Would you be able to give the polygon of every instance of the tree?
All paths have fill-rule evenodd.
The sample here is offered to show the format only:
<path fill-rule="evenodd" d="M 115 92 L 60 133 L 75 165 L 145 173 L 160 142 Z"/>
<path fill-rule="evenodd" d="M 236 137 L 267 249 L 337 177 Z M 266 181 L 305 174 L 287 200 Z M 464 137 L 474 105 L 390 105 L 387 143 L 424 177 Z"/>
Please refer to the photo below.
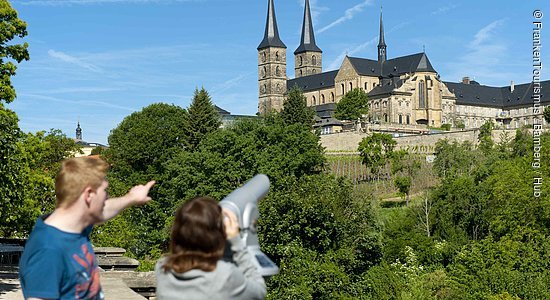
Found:
<path fill-rule="evenodd" d="M 110 147 L 105 154 L 108 160 L 113 166 L 112 171 L 116 172 L 123 181 L 135 172 L 149 176 L 157 175 L 162 173 L 162 165 L 173 153 L 185 148 L 186 143 L 185 139 L 187 130 L 181 127 L 187 119 L 187 112 L 178 106 L 161 103 L 156 103 L 148 106 L 126 117 L 116 128 L 112 130 L 108 138 Z M 132 187 L 136 182 L 130 182 L 127 186 Z"/>
<path fill-rule="evenodd" d="M 19 227 L 17 224 L 18 218 L 24 197 L 23 191 L 24 187 L 24 180 L 23 159 L 19 145 L 17 143 L 22 134 L 18 126 L 18 119 L 16 113 L 6 108 L 0 103 L 0 235 L 5 236 L 11 236 L 14 231 Z"/>
<path fill-rule="evenodd" d="M 407 176 L 398 176 L 394 178 L 394 183 L 398 190 L 401 195 L 405 197 L 406 201 L 406 205 L 408 206 L 409 202 L 409 197 L 411 185 L 411 177 Z"/>
<path fill-rule="evenodd" d="M 187 110 L 188 114 L 186 114 L 182 125 L 185 132 L 185 136 L 187 140 L 188 146 L 191 149 L 195 149 L 200 142 L 207 134 L 217 130 L 221 126 L 220 116 L 216 108 L 213 104 L 207 91 L 203 88 L 200 90 L 196 89 L 194 95 L 192 102 Z"/>
<path fill-rule="evenodd" d="M 26 42 L 23 44 L 7 44 L 16 37 L 21 38 L 27 35 L 26 23 L 18 18 L 18 14 L 11 6 L 8 0 L 0 0 L 0 101 L 4 101 L 8 103 L 12 102 L 16 96 L 15 90 L 11 83 L 11 76 L 16 75 L 16 65 L 10 61 L 6 61 L 6 59 L 12 59 L 19 63 L 24 60 L 29 60 L 28 45 Z"/>
<path fill-rule="evenodd" d="M 355 88 L 350 91 L 346 93 L 342 99 L 337 103 L 335 114 L 335 118 L 342 120 L 356 120 L 362 118 L 362 116 L 368 114 L 368 99 L 367 95 L 363 89 Z"/>
<path fill-rule="evenodd" d="M 310 128 L 313 124 L 314 111 L 306 107 L 306 99 L 299 87 L 294 86 L 289 92 L 284 102 L 282 110 L 280 114 L 281 119 L 288 125 L 295 124 L 302 124 Z"/>
<path fill-rule="evenodd" d="M 543 113 L 544 118 L 548 124 L 549 122 L 550 124 L 550 106 L 546 106 Z"/>
<path fill-rule="evenodd" d="M 117 226 L 124 227 L 128 226 L 132 233 L 125 233 L 130 237 L 136 238 L 129 243 L 132 247 L 128 250 L 135 255 L 143 256 L 148 254 L 153 246 L 158 248 L 165 240 L 165 221 L 172 212 L 172 204 L 159 196 L 158 189 L 166 180 L 165 163 L 184 150 L 186 145 L 186 132 L 182 125 L 186 120 L 186 110 L 178 106 L 161 103 L 156 103 L 148 106 L 128 116 L 112 131 L 108 138 L 110 148 L 105 151 L 105 157 L 112 166 L 108 175 L 109 183 L 109 193 L 115 196 L 123 195 L 134 185 L 144 183 L 152 179 L 157 180 L 157 185 L 150 192 L 151 197 L 156 200 L 143 207 L 130 209 L 121 216 L 124 220 L 109 222 L 97 228 L 94 234 L 95 240 L 100 241 L 103 246 L 117 246 L 109 243 L 118 241 L 108 236 L 110 232 L 116 231 Z"/>
<path fill-rule="evenodd" d="M 358 150 L 362 159 L 363 164 L 371 169 L 371 172 L 378 172 L 380 168 L 386 164 L 388 160 L 391 156 L 394 149 L 397 143 L 390 134 L 374 133 L 372 135 L 365 138 L 361 141 L 359 145 Z"/>
<path fill-rule="evenodd" d="M 479 144 L 479 148 L 483 153 L 488 154 L 490 153 L 493 148 L 494 144 L 493 140 L 492 139 L 492 132 L 494 128 L 494 123 L 490 120 L 486 122 L 480 127 L 480 132 L 478 135 Z"/>

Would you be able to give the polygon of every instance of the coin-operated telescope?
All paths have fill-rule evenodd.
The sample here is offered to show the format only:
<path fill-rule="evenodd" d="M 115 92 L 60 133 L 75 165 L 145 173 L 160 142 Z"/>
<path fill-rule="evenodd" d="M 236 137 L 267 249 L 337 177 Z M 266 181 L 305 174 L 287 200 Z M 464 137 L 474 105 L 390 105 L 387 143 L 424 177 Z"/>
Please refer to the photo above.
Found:
<path fill-rule="evenodd" d="M 265 277 L 278 274 L 279 270 L 278 266 L 260 250 L 259 242 L 257 232 L 257 221 L 259 217 L 258 201 L 265 197 L 269 190 L 270 184 L 269 179 L 266 175 L 258 174 L 251 179 L 241 187 L 236 189 L 227 196 L 220 202 L 220 206 L 230 210 L 237 216 L 240 228 L 240 237 L 245 242 L 247 249 L 253 258 L 253 263 L 256 267 L 261 275 Z M 223 259 L 231 260 L 232 254 L 228 246 Z"/>

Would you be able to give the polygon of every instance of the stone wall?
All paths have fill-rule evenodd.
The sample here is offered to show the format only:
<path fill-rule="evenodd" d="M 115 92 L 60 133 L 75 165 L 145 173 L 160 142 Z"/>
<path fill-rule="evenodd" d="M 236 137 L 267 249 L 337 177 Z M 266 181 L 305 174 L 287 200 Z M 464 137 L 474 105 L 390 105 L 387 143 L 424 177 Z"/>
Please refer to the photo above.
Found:
<path fill-rule="evenodd" d="M 414 135 L 407 136 L 393 137 L 397 142 L 397 149 L 407 149 L 410 151 L 420 153 L 433 153 L 433 149 L 436 142 L 442 139 L 446 139 L 459 142 L 469 141 L 475 144 L 478 142 L 478 138 L 479 130 L 474 129 L 470 130 L 458 131 L 430 134 Z M 355 132 L 344 132 L 332 134 L 321 135 L 321 143 L 328 154 L 333 153 L 356 153 L 359 143 L 363 138 L 368 136 L 368 134 Z M 515 137 L 515 130 L 493 130 L 493 140 L 498 143 L 503 134 L 507 134 L 509 139 Z"/>

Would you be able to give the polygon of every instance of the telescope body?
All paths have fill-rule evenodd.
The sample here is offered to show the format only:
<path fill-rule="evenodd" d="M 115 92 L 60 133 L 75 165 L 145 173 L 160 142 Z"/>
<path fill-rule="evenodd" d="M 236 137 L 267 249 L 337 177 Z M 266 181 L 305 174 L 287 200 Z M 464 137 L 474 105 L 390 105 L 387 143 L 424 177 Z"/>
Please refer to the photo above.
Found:
<path fill-rule="evenodd" d="M 223 199 L 219 204 L 223 208 L 225 208 L 233 212 L 237 217 L 241 231 L 240 235 L 241 239 L 246 243 L 247 249 L 254 259 L 253 262 L 256 267 L 262 276 L 271 276 L 277 274 L 279 269 L 276 264 L 267 257 L 260 249 L 257 233 L 257 221 L 259 217 L 258 204 L 259 200 L 264 198 L 269 190 L 270 185 L 269 178 L 263 174 L 258 174 L 251 179 L 242 186 L 236 189 Z M 232 254 L 227 251 L 229 247 L 226 247 L 226 253 L 224 259 L 231 260 Z"/>

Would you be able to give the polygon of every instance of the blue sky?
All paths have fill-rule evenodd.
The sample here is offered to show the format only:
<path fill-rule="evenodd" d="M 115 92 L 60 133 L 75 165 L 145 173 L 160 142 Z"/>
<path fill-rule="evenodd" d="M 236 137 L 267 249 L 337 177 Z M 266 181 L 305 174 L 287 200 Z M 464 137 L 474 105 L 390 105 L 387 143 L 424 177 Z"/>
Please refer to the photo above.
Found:
<path fill-rule="evenodd" d="M 20 64 L 13 82 L 19 97 L 8 107 L 18 112 L 21 128 L 28 132 L 55 128 L 74 138 L 77 120 L 82 124 L 84 141 L 106 143 L 109 131 L 114 128 L 128 115 L 152 103 L 163 102 L 188 107 L 196 87 L 206 87 L 215 104 L 235 114 L 255 114 L 257 109 L 257 47 L 263 36 L 268 0 L 11 0 L 21 19 L 27 21 L 29 34 L 24 40 L 29 43 L 31 60 Z M 445 81 L 458 81 L 466 75 L 485 85 L 504 86 L 511 82 L 524 83 L 531 81 L 533 10 L 538 9 L 547 14 L 543 18 L 542 61 L 550 63 L 550 7 L 549 1 L 514 1 L 513 5 L 498 1 L 424 1 L 334 0 L 311 0 L 317 44 L 323 51 L 323 71 L 338 69 L 345 55 L 376 59 L 380 5 L 383 9 L 388 58 L 422 52 L 423 46 L 434 67 Z M 274 0 L 281 39 L 287 46 L 287 73 L 290 78 L 294 77 L 293 52 L 299 45 L 304 0 Z M 550 79 L 550 71 L 543 70 L 543 79 Z"/>

